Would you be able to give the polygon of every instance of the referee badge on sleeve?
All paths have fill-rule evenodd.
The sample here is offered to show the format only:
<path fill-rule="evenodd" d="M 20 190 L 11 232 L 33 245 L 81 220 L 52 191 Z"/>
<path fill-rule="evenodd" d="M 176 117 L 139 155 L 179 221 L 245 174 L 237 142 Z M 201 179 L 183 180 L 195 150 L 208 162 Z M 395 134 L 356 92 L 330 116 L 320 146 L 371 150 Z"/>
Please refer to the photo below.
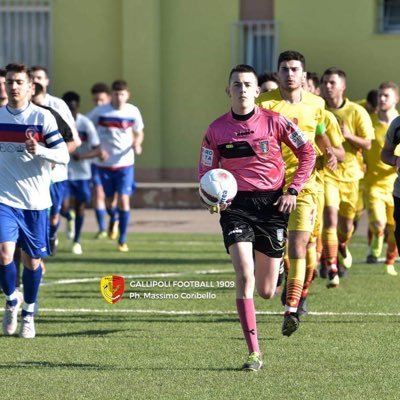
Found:
<path fill-rule="evenodd" d="M 202 164 L 205 166 L 211 167 L 213 163 L 214 154 L 213 150 L 209 149 L 205 147 L 202 147 L 202 157 L 201 155 Z"/>

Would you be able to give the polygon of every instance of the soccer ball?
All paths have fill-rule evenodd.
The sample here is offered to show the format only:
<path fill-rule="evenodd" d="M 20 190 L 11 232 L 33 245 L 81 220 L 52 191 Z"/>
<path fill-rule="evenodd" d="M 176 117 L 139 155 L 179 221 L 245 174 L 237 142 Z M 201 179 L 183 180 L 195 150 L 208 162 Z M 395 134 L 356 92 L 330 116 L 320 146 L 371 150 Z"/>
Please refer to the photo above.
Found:
<path fill-rule="evenodd" d="M 200 181 L 199 192 L 200 196 L 204 203 L 210 206 L 227 204 L 231 202 L 237 193 L 237 182 L 233 175 L 228 170 L 217 168 L 210 170 L 204 174 Z"/>

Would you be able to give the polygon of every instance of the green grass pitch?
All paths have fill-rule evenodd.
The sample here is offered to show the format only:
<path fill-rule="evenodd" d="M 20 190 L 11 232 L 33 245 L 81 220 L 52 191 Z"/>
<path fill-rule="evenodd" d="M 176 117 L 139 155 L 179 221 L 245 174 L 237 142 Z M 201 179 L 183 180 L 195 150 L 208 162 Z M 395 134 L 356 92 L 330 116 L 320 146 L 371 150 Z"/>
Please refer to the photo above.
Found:
<path fill-rule="evenodd" d="M 203 399 L 399 399 L 400 315 L 399 305 L 400 277 L 386 276 L 382 265 L 365 265 L 366 240 L 356 236 L 351 243 L 354 265 L 338 289 L 326 289 L 323 279 L 313 281 L 309 298 L 310 315 L 303 317 L 299 331 L 289 338 L 281 336 L 282 310 L 278 297 L 268 301 L 256 297 L 256 305 L 260 343 L 264 356 L 265 366 L 259 373 L 246 373 L 239 370 L 247 354 L 235 308 L 234 274 L 219 235 L 181 234 L 133 234 L 129 236 L 130 253 L 118 253 L 114 242 L 107 240 L 94 240 L 90 234 L 85 234 L 82 241 L 84 255 L 76 256 L 69 252 L 67 241 L 62 238 L 57 256 L 46 260 L 47 270 L 40 293 L 40 311 L 36 319 L 37 338 L 25 341 L 16 337 L 0 337 L 3 399 Z M 100 278 L 105 275 L 123 275 L 126 279 L 126 290 L 122 300 L 113 305 L 106 302 L 100 292 Z M 150 287 L 153 281 L 168 287 Z M 199 294 L 209 298 L 190 298 Z M 203 287 L 180 287 L 189 284 Z"/>

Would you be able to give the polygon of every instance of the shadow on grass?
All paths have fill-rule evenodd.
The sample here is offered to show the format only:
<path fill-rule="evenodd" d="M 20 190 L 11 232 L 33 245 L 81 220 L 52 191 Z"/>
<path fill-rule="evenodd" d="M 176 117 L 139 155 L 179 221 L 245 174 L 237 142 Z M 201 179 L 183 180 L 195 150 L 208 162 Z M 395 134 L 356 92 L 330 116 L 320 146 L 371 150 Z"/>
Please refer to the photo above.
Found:
<path fill-rule="evenodd" d="M 60 363 L 44 361 L 26 361 L 16 362 L 15 361 L 8 363 L 0 363 L 0 369 L 26 369 L 49 368 L 77 369 L 92 370 L 107 370 L 109 371 L 117 369 L 112 366 L 93 364 L 66 363 Z"/>
<path fill-rule="evenodd" d="M 138 323 L 166 323 L 173 324 L 177 323 L 188 324 L 204 324 L 227 323 L 234 323 L 238 322 L 238 318 L 234 316 L 228 317 L 221 316 L 217 317 L 208 316 L 199 318 L 177 316 L 165 317 L 161 317 L 157 316 L 153 317 L 148 316 L 121 314 L 123 315 L 104 315 L 97 314 L 93 315 L 88 315 L 60 316 L 54 316 L 38 317 L 34 320 L 39 324 L 57 324 L 92 323 L 110 324 L 121 323 L 129 323 L 133 324 Z"/>
<path fill-rule="evenodd" d="M 101 329 L 96 330 L 84 330 L 76 332 L 51 333 L 45 334 L 47 333 L 41 333 L 36 336 L 39 337 L 76 337 L 81 336 L 88 337 L 86 336 L 99 337 L 103 337 L 109 335 L 116 334 L 114 333 L 128 332 L 131 330 L 127 329 L 113 329 L 107 330 L 103 329 Z"/>
<path fill-rule="evenodd" d="M 213 265 L 220 264 L 230 264 L 229 260 L 226 259 L 193 257 L 194 258 L 181 258 L 183 259 L 175 258 L 137 258 L 127 255 L 126 258 L 118 258 L 90 257 L 78 257 L 71 259 L 71 257 L 58 257 L 54 258 L 54 263 L 67 264 L 76 263 L 91 264 L 103 264 L 101 265 L 109 264 L 113 265 L 118 264 L 126 264 L 131 265 L 135 264 L 148 265 L 156 265 L 160 264 L 165 265 L 189 265 L 194 263 L 199 264 L 209 264 Z"/>
<path fill-rule="evenodd" d="M 16 362 L 14 361 L 9 363 L 0 363 L 0 369 L 8 369 L 6 370 L 15 369 L 55 369 L 53 368 L 68 369 L 95 370 L 100 371 L 121 371 L 125 370 L 134 371 L 185 371 L 189 370 L 196 371 L 213 371 L 217 372 L 236 371 L 241 371 L 240 368 L 225 367 L 221 368 L 209 367 L 211 368 L 189 367 L 189 366 L 180 368 L 172 367 L 152 367 L 150 366 L 146 368 L 134 367 L 124 367 L 108 365 L 71 363 L 61 363 L 45 361 L 24 361 Z"/>

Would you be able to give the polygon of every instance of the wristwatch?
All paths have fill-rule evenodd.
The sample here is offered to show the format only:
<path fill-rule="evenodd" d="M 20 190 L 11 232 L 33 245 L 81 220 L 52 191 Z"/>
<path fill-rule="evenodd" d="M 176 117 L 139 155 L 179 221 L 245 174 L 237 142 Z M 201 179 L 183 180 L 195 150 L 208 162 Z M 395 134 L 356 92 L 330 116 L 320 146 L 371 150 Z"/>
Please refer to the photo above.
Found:
<path fill-rule="evenodd" d="M 298 196 L 298 193 L 296 189 L 292 188 L 288 188 L 287 190 L 287 194 L 288 193 L 291 195 Z"/>

